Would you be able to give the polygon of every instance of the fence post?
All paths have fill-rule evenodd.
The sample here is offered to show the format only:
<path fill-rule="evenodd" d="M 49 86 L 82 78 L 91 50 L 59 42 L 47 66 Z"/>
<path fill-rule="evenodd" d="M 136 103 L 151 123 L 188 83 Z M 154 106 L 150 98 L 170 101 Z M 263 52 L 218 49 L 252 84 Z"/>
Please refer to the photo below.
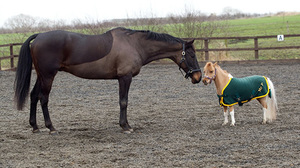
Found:
<path fill-rule="evenodd" d="M 258 60 L 259 59 L 258 50 L 259 52 L 258 47 L 258 39 L 256 36 L 254 39 L 254 43 L 255 55 L 255 59 Z"/>
<path fill-rule="evenodd" d="M 14 66 L 14 57 L 13 48 L 13 44 L 10 44 L 10 55 L 11 59 L 10 57 L 11 68 L 15 67 Z"/>
<path fill-rule="evenodd" d="M 209 39 L 207 38 L 204 40 L 205 44 L 205 48 L 204 46 L 205 50 L 205 61 L 208 61 L 209 59 L 209 52 L 208 45 Z"/>

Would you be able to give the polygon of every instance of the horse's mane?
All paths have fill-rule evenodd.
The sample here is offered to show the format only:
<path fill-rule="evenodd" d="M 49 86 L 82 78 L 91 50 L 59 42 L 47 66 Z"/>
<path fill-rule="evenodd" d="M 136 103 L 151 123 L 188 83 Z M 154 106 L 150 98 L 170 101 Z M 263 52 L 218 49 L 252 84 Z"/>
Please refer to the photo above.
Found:
<path fill-rule="evenodd" d="M 142 33 L 146 34 L 146 40 L 163 41 L 163 42 L 176 43 L 183 43 L 184 41 L 182 39 L 174 37 L 168 34 L 162 33 L 158 33 L 147 30 L 136 30 L 128 29 L 121 27 L 118 28 L 121 29 L 125 31 L 126 31 L 127 34 L 130 35 L 137 33 Z"/>
<path fill-rule="evenodd" d="M 230 75 L 232 74 L 227 71 L 228 70 L 223 70 L 217 63 L 216 67 L 220 68 L 222 71 L 230 77 L 232 78 L 234 76 Z"/>
<path fill-rule="evenodd" d="M 158 33 L 150 31 L 147 32 L 147 38 L 145 39 L 150 40 L 152 40 L 161 41 L 174 43 L 175 42 L 179 43 L 183 43 L 183 40 L 179 38 L 174 37 L 168 34 L 162 33 Z"/>

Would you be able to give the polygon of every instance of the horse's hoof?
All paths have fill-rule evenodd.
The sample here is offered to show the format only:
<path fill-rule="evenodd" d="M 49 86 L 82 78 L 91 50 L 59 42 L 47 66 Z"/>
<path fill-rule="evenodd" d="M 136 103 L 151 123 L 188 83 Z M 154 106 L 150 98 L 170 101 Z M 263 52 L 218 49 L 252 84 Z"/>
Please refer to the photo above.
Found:
<path fill-rule="evenodd" d="M 59 134 L 58 131 L 54 130 L 55 131 L 50 131 L 49 134 L 52 135 L 58 135 Z"/>
<path fill-rule="evenodd" d="M 232 124 L 229 125 L 233 127 L 236 125 L 232 123 Z"/>
<path fill-rule="evenodd" d="M 126 134 L 130 134 L 134 132 L 132 128 L 128 129 L 130 130 L 124 130 L 125 135 Z"/>
<path fill-rule="evenodd" d="M 34 129 L 32 132 L 35 134 L 36 133 L 40 133 L 40 130 L 38 129 Z"/>
<path fill-rule="evenodd" d="M 263 126 L 264 125 L 268 123 L 265 121 L 262 122 Z"/>
<path fill-rule="evenodd" d="M 124 134 L 131 134 L 131 131 L 124 131 Z"/>

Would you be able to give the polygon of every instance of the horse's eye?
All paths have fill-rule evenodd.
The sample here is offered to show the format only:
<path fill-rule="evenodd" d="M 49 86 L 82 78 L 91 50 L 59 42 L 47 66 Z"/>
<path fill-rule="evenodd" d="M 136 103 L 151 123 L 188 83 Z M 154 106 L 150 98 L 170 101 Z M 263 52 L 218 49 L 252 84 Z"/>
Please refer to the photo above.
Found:
<path fill-rule="evenodd" d="M 210 71 L 210 73 L 213 73 L 213 71 Z"/>

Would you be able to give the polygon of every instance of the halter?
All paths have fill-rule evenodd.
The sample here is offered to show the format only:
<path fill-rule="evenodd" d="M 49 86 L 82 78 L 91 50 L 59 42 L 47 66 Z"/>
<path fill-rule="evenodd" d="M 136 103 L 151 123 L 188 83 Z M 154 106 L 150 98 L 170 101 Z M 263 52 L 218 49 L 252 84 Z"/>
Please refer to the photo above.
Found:
<path fill-rule="evenodd" d="M 210 80 L 210 84 L 212 81 L 213 80 L 216 78 L 216 71 L 217 69 L 215 67 L 215 73 L 213 77 L 210 77 L 205 75 L 204 78 L 206 78 Z"/>
<path fill-rule="evenodd" d="M 185 58 L 185 53 L 186 55 L 185 50 L 185 43 L 181 44 L 183 45 L 182 57 L 179 65 L 179 69 L 182 74 L 186 79 L 190 77 L 191 77 L 194 72 L 201 72 L 201 69 L 194 69 L 191 67 L 190 67 Z M 184 62 L 188 69 L 189 69 L 188 72 L 186 72 L 185 76 L 182 71 L 181 64 Z"/>

